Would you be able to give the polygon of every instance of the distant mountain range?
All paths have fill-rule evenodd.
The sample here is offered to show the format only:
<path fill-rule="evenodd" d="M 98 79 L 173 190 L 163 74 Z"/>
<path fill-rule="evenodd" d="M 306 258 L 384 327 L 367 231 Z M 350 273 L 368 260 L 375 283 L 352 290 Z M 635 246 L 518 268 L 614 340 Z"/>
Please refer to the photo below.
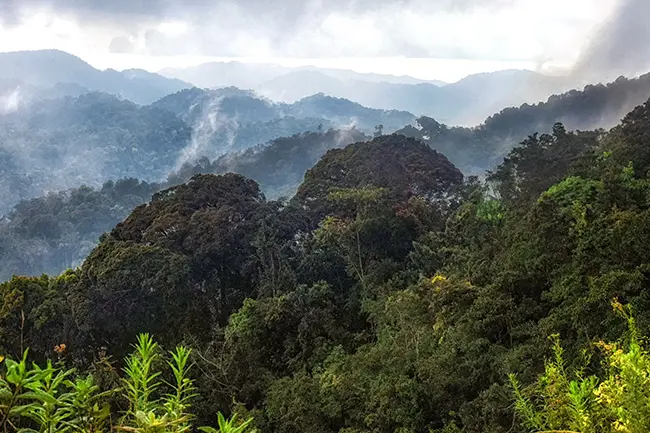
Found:
<path fill-rule="evenodd" d="M 188 68 L 166 68 L 160 71 L 160 74 L 168 77 L 177 78 L 194 84 L 200 87 L 211 88 L 233 86 L 248 89 L 257 89 L 266 82 L 282 76 L 303 72 L 314 73 L 323 76 L 345 81 L 353 80 L 378 83 L 411 84 L 427 83 L 439 86 L 448 84 L 439 80 L 423 80 L 408 76 L 400 76 L 370 73 L 359 73 L 351 70 L 327 68 L 320 68 L 312 66 L 297 67 L 291 68 L 275 64 L 245 63 L 234 61 L 226 62 L 211 62 Z"/>
<path fill-rule="evenodd" d="M 624 116 L 637 106 L 643 104 L 650 96 L 650 73 L 633 79 L 629 79 L 622 77 L 611 83 L 585 86 L 583 90 L 572 90 L 559 95 L 552 95 L 544 102 L 505 108 L 489 117 L 481 124 L 472 128 L 460 127 L 448 127 L 431 118 L 425 117 L 417 119 L 418 127 L 408 126 L 397 132 L 420 139 L 445 155 L 466 174 L 481 175 L 501 163 L 510 150 L 530 135 L 537 134 L 551 133 L 556 122 L 560 122 L 569 130 L 588 131 L 598 129 L 609 129 L 620 123 Z"/>
<path fill-rule="evenodd" d="M 426 115 L 450 125 L 476 125 L 495 112 L 507 107 L 544 101 L 549 95 L 561 93 L 572 88 L 570 81 L 560 77 L 550 77 L 529 71 L 513 70 L 472 75 L 454 84 L 416 79 L 414 77 L 358 73 L 354 71 L 311 67 L 291 68 L 269 64 L 248 64 L 237 62 L 215 62 L 182 69 L 163 69 L 160 74 L 134 69 L 122 71 L 96 69 L 77 57 L 58 50 L 0 53 L 0 106 L 14 104 L 21 97 L 54 97 L 64 95 L 78 96 L 85 90 L 106 92 L 142 105 L 147 105 L 167 95 L 196 86 L 203 88 L 235 87 L 254 90 L 257 94 L 278 102 L 292 103 L 313 95 L 321 94 L 351 100 L 364 106 L 378 109 L 407 111 L 416 115 Z M 14 89 L 21 85 L 19 94 L 13 94 L 3 83 L 14 82 Z M 2 102 L 12 95 L 12 100 Z"/>
<path fill-rule="evenodd" d="M 97 187 L 108 180 L 134 176 L 149 181 L 160 181 L 185 163 L 193 163 L 203 157 L 214 159 L 229 152 L 239 152 L 281 137 L 289 137 L 307 132 L 326 132 L 332 128 L 354 129 L 358 136 L 374 131 L 376 125 L 384 125 L 384 132 L 392 132 L 414 122 L 417 117 L 407 112 L 366 108 L 354 102 L 322 95 L 315 95 L 292 104 L 277 103 L 235 87 L 212 90 L 193 88 L 170 94 L 149 105 L 139 105 L 106 93 L 91 92 L 85 87 L 73 84 L 58 84 L 52 87 L 26 86 L 13 87 L 17 81 L 6 79 L 0 83 L 0 215 L 20 200 L 41 195 L 47 191 L 65 189 L 85 184 Z"/>
<path fill-rule="evenodd" d="M 372 109 L 348 100 L 317 94 L 302 99 L 292 104 L 277 103 L 259 96 L 252 91 L 242 90 L 235 87 L 229 87 L 211 90 L 195 88 L 187 89 L 165 97 L 154 103 L 151 107 L 162 109 L 175 114 L 193 128 L 193 141 L 183 162 L 190 162 L 204 156 L 213 158 L 229 151 L 238 151 L 282 137 L 287 137 L 307 131 L 327 130 L 332 127 L 337 128 L 354 127 L 366 133 L 374 132 L 375 126 L 382 125 L 384 133 L 389 133 L 401 128 L 405 125 L 414 123 L 416 116 L 406 111 Z"/>
<path fill-rule="evenodd" d="M 557 120 L 565 123 L 568 129 L 608 128 L 618 123 L 623 115 L 650 96 L 650 74 L 636 79 L 622 78 L 606 86 L 595 85 L 548 97 L 554 90 L 568 85 L 564 79 L 523 71 L 506 71 L 471 76 L 454 84 L 380 82 L 374 74 L 331 92 L 356 92 L 356 101 L 313 91 L 324 75 L 332 87 L 345 81 L 347 72 L 302 70 L 274 77 L 263 76 L 267 87 L 308 95 L 290 103 L 276 102 L 255 91 L 236 88 L 200 89 L 186 82 L 143 71 L 99 71 L 75 57 L 59 51 L 0 53 L 0 215 L 20 200 L 85 183 L 95 187 L 112 178 L 135 177 L 148 181 L 161 181 L 188 163 L 190 167 L 203 157 L 209 159 L 213 170 L 222 169 L 225 161 L 259 174 L 281 166 L 267 192 L 284 193 L 294 187 L 301 174 L 297 168 L 290 186 L 280 181 L 287 166 L 303 167 L 296 162 L 286 162 L 310 133 L 325 134 L 331 129 L 353 130 L 358 135 L 399 132 L 419 138 L 444 154 L 467 174 L 480 174 L 498 164 L 505 154 L 529 134 L 549 132 Z M 317 158 L 326 146 L 340 145 L 329 139 L 302 154 Z M 471 127 L 455 127 L 449 119 L 476 119 Z M 525 94 L 544 103 L 515 105 Z M 441 114 L 419 117 L 415 114 L 434 112 Z M 413 111 L 394 109 L 406 106 L 416 107 Z M 259 167 L 250 161 L 259 157 Z M 272 150 L 263 150 L 268 143 Z M 382 106 L 392 109 L 368 108 Z"/>
<path fill-rule="evenodd" d="M 314 94 L 322 93 L 335 97 L 348 99 L 369 107 L 384 109 L 396 109 L 433 117 L 451 125 L 474 125 L 480 123 L 488 116 L 505 107 L 543 101 L 551 94 L 561 93 L 572 88 L 570 80 L 560 77 L 552 77 L 525 70 L 510 70 L 472 75 L 452 84 L 435 81 L 419 80 L 413 77 L 358 73 L 351 71 L 310 67 L 300 68 L 287 68 L 276 65 L 260 64 L 246 64 L 238 62 L 215 62 L 182 69 L 164 69 L 159 72 L 165 76 L 179 78 L 206 88 L 232 86 L 253 90 L 273 100 L 290 103 Z"/>
<path fill-rule="evenodd" d="M 77 86 L 73 93 L 78 92 L 78 85 L 90 91 L 99 91 L 112 94 L 142 105 L 147 105 L 162 97 L 193 85 L 183 81 L 136 69 L 121 71 L 110 69 L 103 71 L 96 69 L 76 56 L 57 50 L 40 50 L 38 51 L 27 51 L 0 53 L 0 82 L 8 82 L 13 81 L 16 85 L 21 84 L 30 88 L 31 93 L 40 88 L 50 88 L 55 86 L 70 85 Z"/>

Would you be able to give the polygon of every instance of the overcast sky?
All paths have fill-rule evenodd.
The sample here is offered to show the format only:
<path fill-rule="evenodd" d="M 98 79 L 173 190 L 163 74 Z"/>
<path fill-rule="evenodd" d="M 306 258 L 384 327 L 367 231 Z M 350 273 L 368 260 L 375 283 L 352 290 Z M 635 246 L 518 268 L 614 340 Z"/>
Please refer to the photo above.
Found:
<path fill-rule="evenodd" d="M 354 69 L 363 72 L 407 74 L 423 78 L 454 81 L 470 73 L 512 68 L 535 69 L 548 72 L 580 64 L 582 69 L 611 68 L 620 63 L 621 37 L 627 45 L 630 39 L 642 39 L 643 53 L 626 62 L 625 73 L 635 73 L 650 52 L 646 22 L 650 17 L 649 0 L 238 0 L 0 0 L 0 51 L 57 48 L 77 55 L 99 68 L 141 67 L 150 70 L 202 62 L 209 58 L 232 58 L 289 65 L 311 64 Z M 591 54 L 601 49 L 607 51 L 594 60 Z"/>

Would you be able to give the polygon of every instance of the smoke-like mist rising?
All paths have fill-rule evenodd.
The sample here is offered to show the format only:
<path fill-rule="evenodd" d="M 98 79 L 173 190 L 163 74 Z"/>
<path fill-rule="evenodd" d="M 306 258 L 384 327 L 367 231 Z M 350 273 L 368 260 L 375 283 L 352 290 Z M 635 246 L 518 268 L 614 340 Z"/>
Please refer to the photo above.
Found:
<path fill-rule="evenodd" d="M 17 111 L 20 105 L 21 99 L 21 95 L 20 88 L 18 87 L 14 89 L 3 95 L 0 95 L 0 114 L 8 114 Z"/>
<path fill-rule="evenodd" d="M 230 151 L 234 148 L 235 141 L 239 127 L 239 123 L 237 119 L 226 115 L 222 113 L 220 109 L 224 96 L 214 96 L 202 109 L 202 114 L 198 121 L 197 120 L 193 126 L 191 142 L 182 150 L 180 155 L 176 164 L 175 170 L 179 169 L 186 163 L 194 163 L 202 157 L 206 157 L 211 160 L 216 158 Z M 219 146 L 215 146 L 215 141 L 218 141 Z"/>

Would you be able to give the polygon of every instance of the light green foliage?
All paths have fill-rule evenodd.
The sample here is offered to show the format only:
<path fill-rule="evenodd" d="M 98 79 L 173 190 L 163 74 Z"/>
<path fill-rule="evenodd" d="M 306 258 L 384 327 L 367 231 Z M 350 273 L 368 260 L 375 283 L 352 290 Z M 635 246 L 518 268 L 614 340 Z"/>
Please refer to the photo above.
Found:
<path fill-rule="evenodd" d="M 562 431 L 567 430 L 582 433 L 600 433 L 615 432 L 638 433 L 647 432 L 650 428 L 650 353 L 638 335 L 638 331 L 634 320 L 628 309 L 616 301 L 613 304 L 616 311 L 628 321 L 628 337 L 616 343 L 597 343 L 603 355 L 603 374 L 585 376 L 583 370 L 568 371 L 565 367 L 563 352 L 558 336 L 554 337 L 554 359 L 547 361 L 544 372 L 533 389 L 524 391 L 514 375 L 510 375 L 510 381 L 514 394 L 516 411 L 523 425 L 531 431 Z"/>
<path fill-rule="evenodd" d="M 143 334 L 138 337 L 138 344 L 135 345 L 133 354 L 126 359 L 126 365 L 124 369 L 126 376 L 123 380 L 125 392 L 131 406 L 127 416 L 135 417 L 140 412 L 151 412 L 157 405 L 157 401 L 152 399 L 155 391 L 163 384 L 158 378 L 162 372 L 154 370 L 154 362 L 156 362 L 159 356 L 159 347 L 148 334 Z"/>
<path fill-rule="evenodd" d="M 0 381 L 0 413 L 2 417 L 2 427 L 4 432 L 20 430 L 27 432 L 50 433 L 84 432 L 101 431 L 106 425 L 110 414 L 109 407 L 102 401 L 111 391 L 102 392 L 93 382 L 92 376 L 72 378 L 75 373 L 72 369 L 66 370 L 60 367 L 55 367 L 49 360 L 44 368 L 34 364 L 27 364 L 27 350 L 20 361 L 5 359 L 3 377 Z M 21 424 L 35 426 L 28 428 L 21 428 Z M 32 423 L 24 422 L 31 419 Z"/>
<path fill-rule="evenodd" d="M 160 358 L 159 347 L 148 334 L 141 334 L 132 354 L 126 361 L 124 384 L 124 392 L 131 406 L 124 417 L 122 430 L 144 433 L 180 433 L 188 431 L 192 428 L 190 423 L 192 416 L 189 411 L 192 399 L 195 398 L 193 381 L 187 376 L 191 365 L 188 360 L 192 351 L 180 345 L 174 351 L 169 353 L 171 359 L 166 362 L 172 373 L 174 379 L 173 383 L 165 383 L 160 377 L 162 372 L 156 369 L 156 365 Z M 158 390 L 165 385 L 172 391 L 159 397 Z"/>
<path fill-rule="evenodd" d="M 219 428 L 218 430 L 212 427 L 199 427 L 199 430 L 205 433 L 242 433 L 246 432 L 249 426 L 253 420 L 251 419 L 241 422 L 237 418 L 237 414 L 234 415 L 228 420 L 224 417 L 222 413 L 218 413 L 218 422 Z M 253 433 L 254 429 L 250 432 Z"/>

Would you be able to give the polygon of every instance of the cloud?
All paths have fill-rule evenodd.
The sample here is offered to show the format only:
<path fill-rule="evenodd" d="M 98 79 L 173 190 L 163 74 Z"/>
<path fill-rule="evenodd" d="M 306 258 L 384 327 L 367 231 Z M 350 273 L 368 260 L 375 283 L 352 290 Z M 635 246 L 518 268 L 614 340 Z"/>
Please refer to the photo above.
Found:
<path fill-rule="evenodd" d="M 614 13 L 594 35 L 586 46 L 575 68 L 575 74 L 586 79 L 590 79 L 594 77 L 610 79 L 620 75 L 636 74 L 646 72 L 650 69 L 650 26 L 648 26 L 648 17 L 650 17 L 650 0 L 622 0 Z"/>
<path fill-rule="evenodd" d="M 0 0 L 0 15 L 7 18 L 7 25 L 17 25 L 22 18 L 27 18 L 36 11 L 48 11 L 57 16 L 64 16 L 89 24 L 97 24 L 130 30 L 132 37 L 137 31 L 151 31 L 157 25 L 172 20 L 185 22 L 205 40 L 204 47 L 206 54 L 221 54 L 221 46 L 215 46 L 212 42 L 219 42 L 227 36 L 214 36 L 221 32 L 239 33 L 244 31 L 256 37 L 268 40 L 268 45 L 279 46 L 294 38 L 292 32 L 297 31 L 304 33 L 309 29 L 317 29 L 329 16 L 366 17 L 377 17 L 387 12 L 411 11 L 422 14 L 442 12 L 456 13 L 478 8 L 501 8 L 512 3 L 532 0 L 275 0 L 136 0 Z M 177 39 L 182 39 L 181 35 L 173 35 Z M 116 44 L 124 42 L 122 37 Z"/>
<path fill-rule="evenodd" d="M 104 44 L 101 49 L 115 53 L 129 53 L 148 56 L 201 56 L 267 58 L 407 57 L 414 58 L 449 58 L 520 61 L 546 61 L 568 56 L 566 47 L 575 45 L 594 19 L 592 11 L 606 10 L 602 5 L 616 0 L 548 0 L 369 0 L 54 0 L 0 0 L 0 8 L 15 26 L 21 18 L 28 19 L 36 11 L 73 21 Z"/>

